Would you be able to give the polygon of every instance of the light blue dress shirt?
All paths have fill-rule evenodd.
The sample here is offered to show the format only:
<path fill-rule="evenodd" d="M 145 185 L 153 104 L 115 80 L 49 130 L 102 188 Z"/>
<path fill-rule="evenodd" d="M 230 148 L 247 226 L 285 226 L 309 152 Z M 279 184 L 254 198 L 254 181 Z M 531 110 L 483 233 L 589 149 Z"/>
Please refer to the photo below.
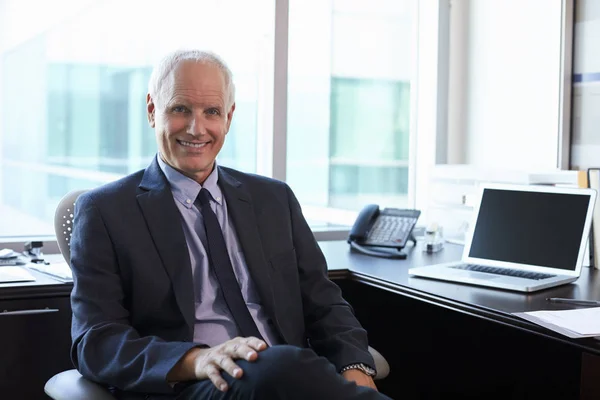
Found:
<path fill-rule="evenodd" d="M 175 202 L 182 216 L 182 224 L 189 252 L 194 283 L 195 311 L 194 342 L 212 347 L 240 335 L 227 306 L 215 275 L 210 267 L 206 247 L 206 235 L 201 212 L 194 204 L 196 198 L 203 187 L 209 191 L 212 197 L 211 206 L 216 215 L 222 230 L 234 271 L 248 309 L 265 341 L 270 345 L 278 344 L 276 335 L 262 305 L 254 284 L 249 274 L 243 253 L 232 221 L 228 216 L 226 201 L 218 184 L 218 171 L 217 166 L 202 185 L 187 177 L 164 162 L 159 155 L 158 162 L 170 185 Z"/>

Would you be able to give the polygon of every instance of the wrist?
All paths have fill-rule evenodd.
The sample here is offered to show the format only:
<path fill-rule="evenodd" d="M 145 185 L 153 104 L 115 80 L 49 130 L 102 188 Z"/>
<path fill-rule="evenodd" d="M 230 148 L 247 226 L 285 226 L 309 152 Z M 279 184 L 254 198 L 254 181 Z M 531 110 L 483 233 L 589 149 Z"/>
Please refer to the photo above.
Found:
<path fill-rule="evenodd" d="M 204 349 L 198 347 L 194 347 L 186 352 L 176 364 L 172 368 L 167 375 L 167 382 L 180 382 L 194 380 L 196 379 L 195 367 L 197 358 Z"/>
<path fill-rule="evenodd" d="M 372 378 L 376 377 L 376 370 L 373 368 L 363 363 L 355 363 L 346 366 L 339 372 L 342 373 L 342 374 L 349 371 L 354 371 L 352 370 L 358 371 Z"/>

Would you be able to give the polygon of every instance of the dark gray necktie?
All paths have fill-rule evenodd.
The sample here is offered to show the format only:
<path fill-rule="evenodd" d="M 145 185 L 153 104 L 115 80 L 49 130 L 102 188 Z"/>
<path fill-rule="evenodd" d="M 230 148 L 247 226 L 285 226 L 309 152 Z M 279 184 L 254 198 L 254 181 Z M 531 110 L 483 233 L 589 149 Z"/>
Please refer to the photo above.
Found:
<path fill-rule="evenodd" d="M 240 287 L 235 276 L 222 231 L 217 218 L 210 205 L 211 195 L 207 189 L 202 188 L 198 196 L 197 203 L 199 200 L 201 213 L 203 217 L 208 245 L 207 250 L 211 267 L 215 273 L 226 303 L 232 315 L 239 330 L 239 334 L 244 337 L 252 336 L 263 339 L 253 319 L 243 298 Z"/>

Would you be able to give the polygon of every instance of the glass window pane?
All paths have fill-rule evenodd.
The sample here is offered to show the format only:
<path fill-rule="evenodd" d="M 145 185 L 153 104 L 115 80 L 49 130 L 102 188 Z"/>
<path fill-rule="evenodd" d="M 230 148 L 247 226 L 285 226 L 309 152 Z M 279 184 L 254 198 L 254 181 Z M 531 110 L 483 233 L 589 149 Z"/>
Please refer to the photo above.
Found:
<path fill-rule="evenodd" d="M 341 0 L 291 0 L 289 30 L 288 124 L 287 179 L 306 209 L 331 208 L 358 210 L 368 203 L 399 207 L 408 206 L 409 149 L 413 53 L 416 4 L 414 0 L 377 0 L 368 2 Z"/>
<path fill-rule="evenodd" d="M 91 1 L 59 0 L 48 14 L 27 12 L 28 2 L 4 0 L 0 15 L 0 67 L 0 233 L 0 237 L 30 235 L 53 235 L 52 217 L 58 200 L 70 190 L 93 187 L 146 167 L 156 152 L 154 133 L 148 124 L 145 108 L 148 80 L 154 63 L 167 52 L 179 48 L 198 48 L 219 53 L 232 69 L 236 86 L 236 110 L 229 134 L 219 157 L 219 163 L 248 172 L 255 172 L 258 121 L 265 119 L 259 114 L 270 107 L 269 98 L 259 90 L 269 78 L 273 60 L 274 0 L 181 1 L 173 4 L 163 1 Z"/>

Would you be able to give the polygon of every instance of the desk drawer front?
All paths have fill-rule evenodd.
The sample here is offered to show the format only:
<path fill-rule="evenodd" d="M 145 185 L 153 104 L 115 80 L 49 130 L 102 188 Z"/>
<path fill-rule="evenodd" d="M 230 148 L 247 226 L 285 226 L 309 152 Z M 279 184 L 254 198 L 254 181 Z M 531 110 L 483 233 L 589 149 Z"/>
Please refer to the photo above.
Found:
<path fill-rule="evenodd" d="M 0 357 L 0 393 L 2 398 L 27 399 L 44 399 L 43 387 L 47 379 L 56 373 L 72 367 L 69 356 L 71 339 L 70 333 L 71 314 L 69 296 L 58 297 L 12 300 L 0 300 L 0 346 L 2 346 L 2 357 Z"/>

